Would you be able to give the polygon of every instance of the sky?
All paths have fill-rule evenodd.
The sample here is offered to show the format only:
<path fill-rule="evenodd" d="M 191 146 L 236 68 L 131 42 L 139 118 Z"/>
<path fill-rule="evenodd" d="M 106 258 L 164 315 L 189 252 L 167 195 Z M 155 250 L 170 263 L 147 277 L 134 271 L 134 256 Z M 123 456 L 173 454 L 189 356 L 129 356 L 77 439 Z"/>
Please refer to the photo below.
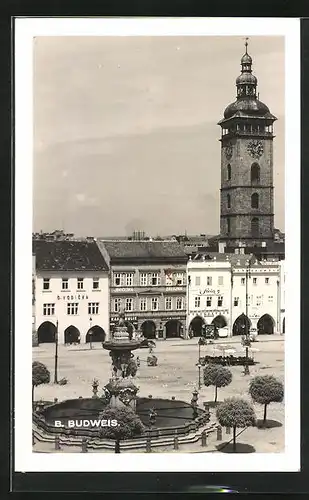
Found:
<path fill-rule="evenodd" d="M 56 36 L 34 38 L 34 231 L 62 229 L 80 236 L 128 236 L 135 230 L 143 230 L 150 236 L 177 234 L 220 234 L 220 128 L 217 124 L 222 117 L 225 107 L 236 99 L 236 78 L 240 73 L 240 60 L 244 52 L 244 38 L 235 36 L 105 37 L 65 37 Z M 253 57 L 253 73 L 257 76 L 260 99 L 278 119 L 275 123 L 274 156 L 275 226 L 284 231 L 284 37 L 253 36 L 249 38 L 248 52 Z"/>

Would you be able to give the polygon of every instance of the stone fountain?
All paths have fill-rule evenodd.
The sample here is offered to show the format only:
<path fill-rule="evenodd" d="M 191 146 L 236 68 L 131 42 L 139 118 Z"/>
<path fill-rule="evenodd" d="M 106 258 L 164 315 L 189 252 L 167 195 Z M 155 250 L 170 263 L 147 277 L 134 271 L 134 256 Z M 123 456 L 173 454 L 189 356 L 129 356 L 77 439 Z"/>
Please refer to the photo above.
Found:
<path fill-rule="evenodd" d="M 112 339 L 103 343 L 103 348 L 109 351 L 112 359 L 112 376 L 107 384 L 103 389 L 103 397 L 110 405 L 119 407 L 129 405 L 135 410 L 136 408 L 136 396 L 138 389 L 132 378 L 132 362 L 134 358 L 132 351 L 137 349 L 140 345 L 140 339 L 131 339 L 127 328 L 125 324 L 125 316 L 123 310 L 119 315 L 119 320 L 118 325 L 113 333 Z"/>
<path fill-rule="evenodd" d="M 171 439 L 176 433 L 178 437 L 194 433 L 209 422 L 210 416 L 208 408 L 203 409 L 198 407 L 197 400 L 197 391 L 194 391 L 191 403 L 178 400 L 174 397 L 169 398 L 137 397 L 138 389 L 133 378 L 136 372 L 136 365 L 133 361 L 134 357 L 133 351 L 139 348 L 141 342 L 139 338 L 131 339 L 125 323 L 124 311 L 119 316 L 119 321 L 111 339 L 103 343 L 103 348 L 109 351 L 112 362 L 112 372 L 108 383 L 104 386 L 101 395 L 98 390 L 99 381 L 95 378 L 92 385 L 93 397 L 73 399 L 57 402 L 44 402 L 41 408 L 33 412 L 33 427 L 36 437 L 37 447 L 40 442 L 61 437 L 65 437 L 66 446 L 75 446 L 76 442 L 82 443 L 84 439 L 91 439 L 97 449 L 108 449 L 108 445 L 100 437 L 100 430 L 97 425 L 93 427 L 87 424 L 98 417 L 106 406 L 120 407 L 129 406 L 134 410 L 148 429 L 147 439 Z M 72 429 L 69 424 L 71 419 L 86 422 Z M 57 420 L 61 421 L 61 426 L 54 426 Z M 135 445 L 131 443 L 130 448 L 134 449 Z"/>

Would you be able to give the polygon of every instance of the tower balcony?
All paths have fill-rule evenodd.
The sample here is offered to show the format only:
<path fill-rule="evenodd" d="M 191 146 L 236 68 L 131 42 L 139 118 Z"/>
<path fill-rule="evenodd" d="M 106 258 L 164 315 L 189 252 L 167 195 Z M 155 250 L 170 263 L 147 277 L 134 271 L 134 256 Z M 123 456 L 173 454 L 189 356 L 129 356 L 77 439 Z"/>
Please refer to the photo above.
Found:
<path fill-rule="evenodd" d="M 273 131 L 267 131 L 259 129 L 252 129 L 248 128 L 244 130 L 228 129 L 222 129 L 222 133 L 221 136 L 220 141 L 225 141 L 232 138 L 239 137 L 245 138 L 248 137 L 256 137 L 263 138 L 272 139 L 276 136 L 274 136 Z"/>

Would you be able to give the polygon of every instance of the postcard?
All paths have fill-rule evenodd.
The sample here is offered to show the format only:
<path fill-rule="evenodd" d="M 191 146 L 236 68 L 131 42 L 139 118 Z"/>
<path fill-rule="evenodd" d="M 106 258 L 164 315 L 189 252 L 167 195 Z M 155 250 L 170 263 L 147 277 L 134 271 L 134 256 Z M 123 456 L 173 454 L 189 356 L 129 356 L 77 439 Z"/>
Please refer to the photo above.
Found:
<path fill-rule="evenodd" d="M 297 471 L 300 467 L 300 298 L 299 294 L 300 236 L 300 60 L 299 19 L 150 18 L 22 18 L 15 21 L 15 426 L 15 471 Z"/>

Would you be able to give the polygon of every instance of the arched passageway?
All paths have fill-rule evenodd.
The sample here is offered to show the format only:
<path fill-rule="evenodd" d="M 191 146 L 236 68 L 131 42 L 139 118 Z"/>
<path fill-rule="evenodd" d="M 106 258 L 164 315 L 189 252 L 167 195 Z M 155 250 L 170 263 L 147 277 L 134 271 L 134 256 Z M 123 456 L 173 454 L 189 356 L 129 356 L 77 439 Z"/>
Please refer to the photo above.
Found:
<path fill-rule="evenodd" d="M 148 320 L 141 324 L 141 330 L 144 337 L 150 339 L 154 339 L 156 336 L 156 326 L 154 322 L 150 320 Z"/>
<path fill-rule="evenodd" d="M 233 336 L 238 335 L 247 335 L 245 334 L 249 331 L 251 324 L 251 323 L 249 319 L 245 314 L 241 314 L 235 321 L 233 327 L 233 331 L 232 329 Z"/>
<path fill-rule="evenodd" d="M 203 333 L 203 326 L 205 325 L 205 321 L 202 317 L 198 316 L 197 316 L 191 320 L 189 327 L 189 332 L 193 334 L 194 337 L 201 337 Z"/>
<path fill-rule="evenodd" d="M 92 342 L 104 342 L 106 336 L 105 332 L 103 328 L 97 325 L 94 325 L 96 326 L 91 327 L 87 333 L 86 336 L 85 342 L 87 343 L 91 341 Z"/>
<path fill-rule="evenodd" d="M 227 322 L 224 316 L 222 315 L 218 315 L 212 320 L 211 324 L 215 325 L 215 327 L 219 329 L 220 328 L 225 328 L 223 327 L 227 326 Z"/>
<path fill-rule="evenodd" d="M 264 314 L 259 320 L 257 324 L 257 328 L 258 334 L 272 334 L 274 333 L 274 329 L 275 323 L 273 318 L 268 314 Z"/>
<path fill-rule="evenodd" d="M 38 342 L 39 344 L 44 343 L 51 343 L 55 342 L 57 328 L 54 324 L 48 321 L 42 323 L 38 329 L 37 333 L 38 337 Z"/>
<path fill-rule="evenodd" d="M 178 320 L 170 320 L 165 324 L 166 334 L 166 338 L 174 338 L 179 337 L 181 336 L 183 332 L 183 328 L 181 322 Z"/>
<path fill-rule="evenodd" d="M 75 326 L 71 325 L 69 327 L 65 329 L 64 334 L 64 340 L 65 344 L 79 343 L 80 341 L 80 333 L 78 329 Z"/>

